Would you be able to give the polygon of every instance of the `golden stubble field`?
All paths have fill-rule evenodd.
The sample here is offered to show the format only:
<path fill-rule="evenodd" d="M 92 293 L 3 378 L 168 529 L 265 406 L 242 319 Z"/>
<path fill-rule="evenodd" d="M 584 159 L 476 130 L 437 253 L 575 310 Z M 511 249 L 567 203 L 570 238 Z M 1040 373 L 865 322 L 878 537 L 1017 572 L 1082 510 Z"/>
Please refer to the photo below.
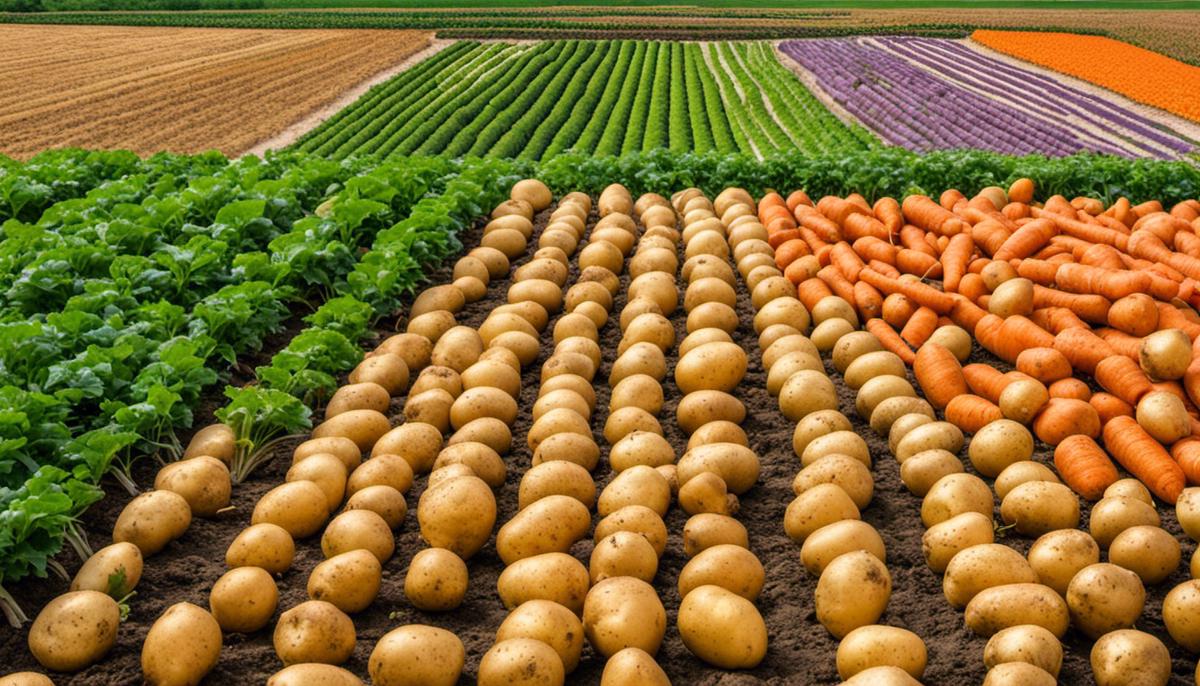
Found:
<path fill-rule="evenodd" d="M 0 25 L 0 131 L 0 152 L 21 159 L 50 147 L 128 148 L 142 155 L 159 151 L 188 152 L 216 149 L 234 156 L 283 131 L 307 115 L 340 99 L 349 90 L 428 46 L 433 34 L 419 31 L 363 30 L 262 30 L 86 26 L 32 26 Z"/>

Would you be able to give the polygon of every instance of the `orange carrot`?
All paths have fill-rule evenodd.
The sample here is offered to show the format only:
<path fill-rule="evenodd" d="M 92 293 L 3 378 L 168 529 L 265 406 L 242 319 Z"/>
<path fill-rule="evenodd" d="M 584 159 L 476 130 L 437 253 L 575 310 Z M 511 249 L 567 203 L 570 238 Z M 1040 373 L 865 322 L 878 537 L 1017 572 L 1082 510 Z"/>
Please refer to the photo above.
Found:
<path fill-rule="evenodd" d="M 807 310 L 811 313 L 822 298 L 833 295 L 832 291 L 826 283 L 821 279 L 816 277 L 811 277 L 801 282 L 798 287 L 798 297 Z"/>
<path fill-rule="evenodd" d="M 1193 353 L 1193 358 L 1186 371 L 1182 381 L 1188 396 L 1194 404 L 1200 405 L 1200 357 Z"/>
<path fill-rule="evenodd" d="M 871 237 L 886 241 L 890 236 L 890 232 L 884 224 L 870 214 L 860 212 L 848 215 L 842 223 L 843 234 L 847 240 L 855 240 L 865 237 Z"/>
<path fill-rule="evenodd" d="M 1141 337 L 1135 337 L 1114 329 L 1104 327 L 1095 330 L 1095 333 L 1109 344 L 1117 354 L 1125 356 L 1135 360 L 1139 358 L 1142 341 Z"/>
<path fill-rule="evenodd" d="M 945 419 L 967 433 L 976 433 L 989 423 L 1003 418 L 1003 413 L 996 405 L 984 398 L 970 394 L 962 394 L 954 397 L 946 406 L 944 412 Z"/>
<path fill-rule="evenodd" d="M 949 210 L 953 209 L 960 201 L 967 200 L 961 192 L 956 189 L 949 189 L 944 191 L 939 198 L 939 204 L 946 209 Z"/>
<path fill-rule="evenodd" d="M 955 299 L 949 318 L 956 324 L 969 332 L 974 331 L 978 324 L 988 312 L 961 295 Z"/>
<path fill-rule="evenodd" d="M 775 247 L 775 261 L 777 268 L 784 269 L 793 262 L 803 256 L 811 254 L 809 247 L 804 241 L 798 238 L 792 238 Z"/>
<path fill-rule="evenodd" d="M 1053 347 L 1064 355 L 1070 361 L 1073 368 L 1093 376 L 1099 363 L 1105 359 L 1116 355 L 1115 351 L 1102 339 L 1094 334 L 1090 329 L 1073 327 L 1061 331 L 1055 335 Z"/>
<path fill-rule="evenodd" d="M 1119 248 L 1125 244 L 1125 235 L 1110 228 L 1099 225 L 1086 224 L 1074 218 L 1065 216 L 1044 209 L 1030 208 L 1031 215 L 1036 218 L 1045 217 L 1051 219 L 1062 233 L 1094 243 L 1101 243 L 1115 246 Z"/>
<path fill-rule="evenodd" d="M 1102 424 L 1117 416 L 1133 416 L 1134 408 L 1130 405 L 1114 395 L 1104 392 L 1093 394 L 1088 401 L 1097 412 L 1100 417 Z"/>
<path fill-rule="evenodd" d="M 1041 328 L 1055 335 L 1066 329 L 1073 328 L 1091 329 L 1090 327 L 1071 311 L 1061 307 L 1036 308 L 1029 318 Z"/>
<path fill-rule="evenodd" d="M 994 255 L 1007 240 L 1011 237 L 1012 233 L 998 221 L 991 219 L 986 219 L 973 225 L 970 232 L 974 241 L 985 254 Z"/>
<path fill-rule="evenodd" d="M 1082 381 L 1073 377 L 1068 377 L 1057 380 L 1048 386 L 1048 392 L 1051 397 L 1071 398 L 1085 401 L 1089 401 L 1092 394 L 1090 388 Z"/>
<path fill-rule="evenodd" d="M 893 293 L 884 299 L 882 305 L 881 316 L 889 325 L 898 329 L 903 327 L 918 307 L 907 297 L 899 293 Z M 859 283 L 866 284 L 866 282 L 860 281 Z"/>
<path fill-rule="evenodd" d="M 814 232 L 825 242 L 835 242 L 840 239 L 840 227 L 813 207 L 805 205 L 800 205 L 795 208 L 794 215 L 800 226 Z"/>
<path fill-rule="evenodd" d="M 817 256 L 820 264 L 823 266 L 829 264 L 830 259 L 829 252 L 832 246 L 807 227 L 800 227 L 797 231 L 798 236 L 804 240 L 809 247 L 813 255 Z"/>
<path fill-rule="evenodd" d="M 1200 439 L 1189 437 L 1176 442 L 1171 447 L 1170 454 L 1184 473 L 1187 483 L 1191 485 L 1200 485 Z"/>
<path fill-rule="evenodd" d="M 1057 270 L 1055 281 L 1058 288 L 1073 293 L 1101 295 L 1110 300 L 1115 300 L 1136 293 L 1144 292 L 1150 288 L 1150 277 L 1143 272 L 1120 271 L 1078 264 L 1063 264 Z"/>
<path fill-rule="evenodd" d="M 916 310 L 900 332 L 901 338 L 914 348 L 920 348 L 931 335 L 937 326 L 937 313 L 928 307 L 922 306 Z"/>
<path fill-rule="evenodd" d="M 831 264 L 835 266 L 850 283 L 857 282 L 859 271 L 866 266 L 864 262 L 847 242 L 841 241 L 833 245 L 830 254 Z"/>
<path fill-rule="evenodd" d="M 902 275 L 893 265 L 877 260 L 871 260 L 868 264 L 869 267 L 877 273 L 890 278 L 897 279 Z"/>
<path fill-rule="evenodd" d="M 1195 205 L 1186 201 L 1178 203 L 1171 208 L 1170 214 L 1187 222 L 1191 222 L 1200 216 L 1200 212 Z"/>
<path fill-rule="evenodd" d="M 1150 381 L 1138 364 L 1128 357 L 1112 354 L 1095 366 L 1094 378 L 1105 390 L 1132 406 L 1136 406 L 1141 397 L 1152 390 Z"/>
<path fill-rule="evenodd" d="M 1014 363 L 1020 352 L 1030 347 L 1053 347 L 1054 337 L 1023 316 L 1015 315 L 1003 319 L 990 314 L 983 317 L 975 329 L 976 340 L 984 347 L 1009 363 Z"/>
<path fill-rule="evenodd" d="M 923 230 L 917 227 L 910 225 L 904 225 L 899 233 L 900 243 L 902 247 L 925 253 L 932 257 L 936 257 L 937 252 L 934 246 L 927 239 L 928 234 Z"/>
<path fill-rule="evenodd" d="M 859 281 L 854 284 L 855 305 L 863 321 L 881 316 L 883 299 L 879 291 L 869 284 L 863 281 Z"/>
<path fill-rule="evenodd" d="M 896 267 L 903 273 L 912 274 L 922 278 L 940 278 L 942 274 L 942 268 L 936 257 L 911 249 L 900 249 L 896 255 Z"/>
<path fill-rule="evenodd" d="M 912 367 L 914 376 L 926 397 L 935 408 L 943 410 L 952 399 L 968 392 L 967 385 L 958 359 L 946 348 L 938 343 L 928 342 L 918 347 Z"/>
<path fill-rule="evenodd" d="M 1156 323 L 1158 329 L 1175 328 L 1180 329 L 1194 341 L 1200 338 L 1200 325 L 1190 319 L 1176 306 L 1166 303 L 1157 303 L 1158 317 Z"/>
<path fill-rule="evenodd" d="M 941 262 L 943 274 L 943 287 L 948 292 L 953 292 L 958 290 L 960 282 L 967 270 L 967 265 L 975 249 L 974 241 L 969 233 L 960 233 L 951 238 L 947 248 L 941 255 Z"/>
<path fill-rule="evenodd" d="M 977 301 L 979 297 L 987 294 L 987 289 L 986 284 L 981 276 L 977 273 L 966 273 L 958 283 L 957 292 L 973 302 Z"/>
<path fill-rule="evenodd" d="M 844 226 L 846 219 L 852 214 L 864 211 L 860 207 L 841 198 L 834 196 L 825 196 L 819 200 L 816 206 L 817 210 L 836 223 L 840 226 Z"/>
<path fill-rule="evenodd" d="M 962 372 L 971 392 L 993 403 L 998 403 L 1000 394 L 1013 380 L 991 366 L 985 364 L 973 363 L 963 367 Z"/>
<path fill-rule="evenodd" d="M 843 276 L 842 272 L 835 267 L 831 265 L 822 268 L 816 276 L 826 283 L 834 294 L 844 299 L 848 303 L 854 303 L 853 284 Z"/>
<path fill-rule="evenodd" d="M 797 206 L 801 205 L 812 206 L 813 204 L 811 200 L 803 190 L 797 190 L 788 195 L 786 202 L 786 205 L 789 210 L 794 212 Z"/>
<path fill-rule="evenodd" d="M 961 219 L 955 217 L 953 213 L 939 205 L 926 196 L 920 195 L 909 195 L 903 201 L 901 208 L 905 219 L 910 223 L 918 227 L 941 235 L 950 236 L 961 232 L 968 227 Z"/>
<path fill-rule="evenodd" d="M 855 240 L 852 246 L 858 256 L 867 261 L 876 260 L 895 265 L 897 248 L 889 243 L 874 237 L 867 236 Z"/>
<path fill-rule="evenodd" d="M 1096 295 L 1067 293 L 1035 284 L 1033 296 L 1033 308 L 1055 307 L 1068 309 L 1073 312 L 1084 321 L 1100 324 L 1106 323 L 1111 302 L 1102 296 Z"/>
<path fill-rule="evenodd" d="M 885 294 L 902 293 L 918 304 L 929 308 L 940 314 L 949 314 L 955 304 L 955 299 L 950 295 L 923 283 L 904 281 L 898 278 L 888 277 L 869 267 L 860 271 L 860 279 L 866 281 Z"/>
<path fill-rule="evenodd" d="M 1033 421 L 1034 434 L 1045 443 L 1055 446 L 1071 435 L 1083 435 L 1094 438 L 1100 435 L 1101 425 L 1097 412 L 1090 404 L 1082 400 L 1063 398 L 1051 398 Z"/>
<path fill-rule="evenodd" d="M 1058 229 L 1054 222 L 1047 219 L 1043 219 L 1029 222 L 1010 235 L 993 255 L 993 259 L 1000 260 L 1007 260 L 1015 258 L 1024 258 L 1032 255 L 1048 243 L 1052 238 L 1058 234 Z"/>
<path fill-rule="evenodd" d="M 1071 365 L 1063 355 L 1051 347 L 1036 347 L 1023 350 L 1017 355 L 1016 366 L 1018 370 L 1045 384 L 1051 384 L 1056 381 L 1070 377 L 1072 370 Z"/>
<path fill-rule="evenodd" d="M 1028 278 L 1036 284 L 1044 286 L 1054 286 L 1058 271 L 1061 265 L 1055 262 L 1033 259 L 1022 259 L 1016 266 L 1017 272 L 1021 277 Z"/>
<path fill-rule="evenodd" d="M 915 354 L 908 345 L 891 326 L 881 319 L 869 319 L 866 324 L 866 329 L 877 337 L 886 349 L 896 354 L 907 364 L 911 365 L 915 359 Z"/>
<path fill-rule="evenodd" d="M 882 197 L 873 205 L 873 211 L 875 216 L 887 229 L 890 235 L 898 234 L 904 223 L 903 215 L 899 204 L 894 198 L 888 197 Z"/>
<path fill-rule="evenodd" d="M 1057 445 L 1054 452 L 1054 464 L 1063 482 L 1078 494 L 1091 501 L 1098 500 L 1109 486 L 1118 480 L 1119 475 L 1112 461 L 1100 446 L 1090 437 L 1077 434 L 1066 438 Z"/>
<path fill-rule="evenodd" d="M 1181 467 L 1156 440 L 1151 437 L 1132 417 L 1118 416 L 1109 421 L 1103 428 L 1103 440 L 1108 451 L 1117 462 L 1150 489 L 1153 494 L 1168 503 L 1175 503 L 1186 484 L 1186 477 Z"/>

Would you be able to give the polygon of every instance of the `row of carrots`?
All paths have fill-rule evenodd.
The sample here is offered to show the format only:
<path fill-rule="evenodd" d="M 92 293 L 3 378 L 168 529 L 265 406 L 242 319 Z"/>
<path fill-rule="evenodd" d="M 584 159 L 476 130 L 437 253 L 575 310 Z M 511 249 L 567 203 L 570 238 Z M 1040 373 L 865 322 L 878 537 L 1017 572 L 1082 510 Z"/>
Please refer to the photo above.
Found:
<path fill-rule="evenodd" d="M 938 199 L 912 194 L 900 202 L 887 196 L 870 205 L 860 194 L 811 200 L 803 191 L 767 194 L 757 207 L 780 267 L 810 311 L 823 298 L 835 294 L 855 307 L 871 332 L 909 365 L 928 399 L 966 432 L 1005 416 L 998 404 L 1002 390 L 1015 381 L 1034 379 L 1047 386 L 1046 401 L 1027 416 L 1039 438 L 1059 447 L 1054 458 L 1063 480 L 1084 497 L 1095 500 L 1119 475 L 1108 454 L 1161 498 L 1173 503 L 1188 482 L 1200 485 L 1200 316 L 1191 307 L 1200 307 L 1200 202 L 1189 200 L 1166 209 L 1157 201 L 1134 204 L 1122 197 L 1108 207 L 1095 198 L 1054 196 L 1034 203 L 1034 182 L 1020 178 L 1008 188 L 989 187 L 970 198 L 952 189 Z M 1154 392 L 1169 392 L 1184 402 L 1192 429 L 1187 436 L 1163 445 L 1134 420 L 1139 401 Z M 941 345 L 923 345 L 939 326 L 961 326 L 981 346 L 1017 369 L 1004 374 L 981 363 L 964 365 Z M 1185 342 L 1182 361 L 1164 369 L 1148 366 L 1143 353 L 1149 335 L 1168 330 Z M 1095 393 L 1081 377 L 1090 377 L 1103 391 Z M 1102 437 L 1107 453 L 1093 440 Z"/>

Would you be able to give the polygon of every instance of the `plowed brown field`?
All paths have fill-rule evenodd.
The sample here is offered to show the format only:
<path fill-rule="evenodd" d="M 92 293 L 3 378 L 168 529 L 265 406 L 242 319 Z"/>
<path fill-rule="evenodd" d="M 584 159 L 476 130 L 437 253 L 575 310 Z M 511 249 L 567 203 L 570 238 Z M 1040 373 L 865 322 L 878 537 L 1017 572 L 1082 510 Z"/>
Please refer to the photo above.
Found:
<path fill-rule="evenodd" d="M 363 30 L 263 30 L 82 26 L 30 26 L 0 25 L 0 90 L 0 152 L 22 159 L 48 147 L 128 148 L 142 155 L 158 151 L 189 152 L 216 149 L 230 155 L 241 153 L 338 98 L 345 92 L 427 46 L 433 34 L 419 31 Z"/>

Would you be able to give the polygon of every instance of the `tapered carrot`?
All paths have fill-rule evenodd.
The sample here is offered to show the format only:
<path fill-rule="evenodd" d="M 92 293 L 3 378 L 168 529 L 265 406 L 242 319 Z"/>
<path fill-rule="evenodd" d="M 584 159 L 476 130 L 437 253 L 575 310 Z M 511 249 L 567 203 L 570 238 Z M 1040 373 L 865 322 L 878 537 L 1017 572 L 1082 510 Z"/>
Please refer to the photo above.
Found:
<path fill-rule="evenodd" d="M 966 365 L 962 369 L 963 376 L 971 392 L 993 403 L 998 403 L 1000 394 L 1012 382 L 1011 378 L 1007 377 L 990 365 L 974 363 Z"/>
<path fill-rule="evenodd" d="M 817 202 L 816 207 L 826 217 L 840 226 L 843 226 L 847 218 L 852 214 L 865 211 L 862 208 L 841 198 L 834 196 L 824 196 Z"/>
<path fill-rule="evenodd" d="M 1093 375 L 1097 382 L 1108 392 L 1116 396 L 1132 406 L 1136 406 L 1142 396 L 1153 390 L 1150 380 L 1138 365 L 1131 358 L 1119 355 L 1113 355 L 1106 358 L 1097 364 Z"/>
<path fill-rule="evenodd" d="M 1067 293 L 1035 284 L 1033 291 L 1033 308 L 1040 308 L 1052 307 L 1064 308 L 1073 312 L 1080 318 L 1085 321 L 1097 324 L 1106 324 L 1111 302 L 1102 296 L 1098 295 Z"/>
<path fill-rule="evenodd" d="M 848 303 L 852 303 L 855 301 L 852 283 L 844 277 L 840 270 L 832 265 L 821 268 L 817 275 L 830 289 L 834 294 L 844 299 Z"/>
<path fill-rule="evenodd" d="M 876 260 L 895 265 L 897 248 L 885 240 L 869 236 L 857 239 L 853 242 L 852 247 L 859 257 L 866 261 Z"/>
<path fill-rule="evenodd" d="M 897 354 L 905 363 L 911 365 L 915 359 L 915 354 L 908 345 L 891 326 L 881 319 L 869 319 L 866 324 L 866 329 L 877 337 L 885 349 Z"/>
<path fill-rule="evenodd" d="M 976 273 L 968 273 L 963 276 L 958 285 L 957 292 L 973 302 L 977 301 L 980 296 L 988 294 L 986 284 L 981 276 Z"/>
<path fill-rule="evenodd" d="M 961 394 L 954 397 L 945 407 L 944 413 L 945 419 L 967 433 L 976 433 L 989 423 L 1003 418 L 1003 413 L 995 404 L 979 396 L 970 394 Z"/>
<path fill-rule="evenodd" d="M 1198 209 L 1194 201 L 1182 201 L 1172 206 L 1170 213 L 1172 216 L 1177 217 L 1187 222 L 1190 222 L 1200 217 L 1200 207 Z"/>
<path fill-rule="evenodd" d="M 1135 337 L 1115 329 L 1103 327 L 1095 330 L 1095 333 L 1109 344 L 1118 355 L 1123 355 L 1132 359 L 1137 360 L 1140 355 L 1140 350 L 1143 339 L 1139 337 Z"/>
<path fill-rule="evenodd" d="M 913 364 L 913 373 L 926 398 L 936 409 L 942 409 L 957 396 L 967 394 L 967 385 L 958 359 L 946 347 L 934 342 L 926 342 L 918 348 Z"/>
<path fill-rule="evenodd" d="M 937 252 L 934 246 L 927 239 L 927 233 L 922 229 L 912 225 L 904 225 L 898 234 L 901 247 L 925 253 L 932 257 L 936 257 Z"/>
<path fill-rule="evenodd" d="M 940 257 L 942 268 L 944 289 L 948 292 L 953 292 L 958 290 L 961 279 L 967 273 L 967 265 L 976 248 L 970 233 L 960 233 L 951 238 L 946 249 Z"/>
<path fill-rule="evenodd" d="M 1102 339 L 1087 328 L 1073 328 L 1062 329 L 1054 337 L 1053 347 L 1060 352 L 1070 361 L 1073 368 L 1093 376 L 1097 367 L 1102 360 L 1116 356 L 1115 351 Z"/>
<path fill-rule="evenodd" d="M 1128 225 L 1133 216 L 1131 203 L 1127 198 L 1122 196 L 1115 201 L 1109 208 L 1107 208 L 1104 214 L 1124 224 Z"/>
<path fill-rule="evenodd" d="M 953 213 L 939 205 L 926 196 L 920 195 L 908 195 L 902 203 L 901 208 L 905 219 L 910 223 L 920 228 L 942 235 L 950 236 L 963 231 L 968 225 L 960 219 L 955 217 Z"/>
<path fill-rule="evenodd" d="M 1061 232 L 1093 243 L 1102 243 L 1115 246 L 1119 248 L 1125 244 L 1125 235 L 1112 229 L 1099 225 L 1087 224 L 1076 219 L 1042 209 L 1030 208 L 1031 215 L 1036 218 L 1046 217 L 1052 220 Z"/>
<path fill-rule="evenodd" d="M 975 329 L 976 340 L 984 347 L 1009 363 L 1014 363 L 1021 351 L 1033 347 L 1053 347 L 1054 337 L 1023 316 L 1015 315 L 1003 319 L 990 314 L 983 317 Z"/>
<path fill-rule="evenodd" d="M 894 198 L 888 197 L 881 197 L 873 206 L 873 211 L 875 216 L 887 229 L 890 235 L 897 235 L 904 224 L 903 215 L 899 204 Z"/>
<path fill-rule="evenodd" d="M 864 321 L 881 316 L 883 298 L 879 291 L 869 284 L 859 281 L 854 284 L 854 303 L 860 317 Z"/>
<path fill-rule="evenodd" d="M 954 323 L 970 332 L 974 331 L 978 324 L 988 312 L 975 303 L 960 295 L 955 300 L 949 316 Z"/>
<path fill-rule="evenodd" d="M 1061 265 L 1055 262 L 1028 258 L 1019 261 L 1016 267 L 1018 275 L 1031 280 L 1036 284 L 1049 287 L 1054 285 Z"/>
<path fill-rule="evenodd" d="M 796 230 L 799 237 L 805 241 L 813 255 L 817 256 L 821 264 L 825 265 L 829 264 L 829 252 L 832 248 L 831 244 L 820 237 L 817 233 L 806 227 L 801 227 Z"/>
<path fill-rule="evenodd" d="M 1103 440 L 1108 451 L 1117 462 L 1145 485 L 1156 496 L 1168 503 L 1175 503 L 1186 484 L 1186 477 L 1181 467 L 1161 445 L 1153 438 L 1131 417 L 1119 416 L 1109 421 L 1103 428 Z"/>
<path fill-rule="evenodd" d="M 786 241 L 775 247 L 775 261 L 777 268 L 784 269 L 793 262 L 803 256 L 811 254 L 811 252 L 807 245 L 802 239 L 796 238 Z"/>
<path fill-rule="evenodd" d="M 952 296 L 923 283 L 902 281 L 898 278 L 889 278 L 869 267 L 860 271 L 859 277 L 885 294 L 902 293 L 918 304 L 929 308 L 940 314 L 948 314 L 954 306 L 955 300 Z"/>
<path fill-rule="evenodd" d="M 1190 232 L 1182 231 L 1176 234 L 1174 241 L 1174 246 L 1177 251 L 1195 257 L 1200 257 L 1200 236 Z"/>
<path fill-rule="evenodd" d="M 1113 418 L 1119 416 L 1133 416 L 1134 408 L 1130 405 L 1119 398 L 1107 392 L 1094 393 L 1088 401 L 1098 413 L 1102 423 L 1106 423 Z"/>
<path fill-rule="evenodd" d="M 871 215 L 864 212 L 849 214 L 842 223 L 843 236 L 850 241 L 865 237 L 871 237 L 886 240 L 891 236 L 890 232 L 884 224 Z"/>
<path fill-rule="evenodd" d="M 900 336 L 913 348 L 919 348 L 928 340 L 937 326 L 937 313 L 928 307 L 922 306 L 917 309 L 909 319 L 900 332 Z"/>
<path fill-rule="evenodd" d="M 1034 434 L 1041 440 L 1051 445 L 1056 445 L 1069 436 L 1076 435 L 1084 435 L 1094 438 L 1100 435 L 1101 425 L 1098 414 L 1090 404 L 1082 400 L 1065 398 L 1051 398 L 1033 421 Z"/>
<path fill-rule="evenodd" d="M 1178 441 L 1171 446 L 1170 453 L 1183 472 L 1189 485 L 1200 485 L 1200 439 L 1193 436 Z"/>
<path fill-rule="evenodd" d="M 794 215 L 800 227 L 806 228 L 814 232 L 824 241 L 832 243 L 840 239 L 840 227 L 813 207 L 805 205 L 800 205 L 795 208 Z"/>
<path fill-rule="evenodd" d="M 1069 248 L 1060 244 L 1048 244 L 1032 255 L 1033 259 L 1062 262 L 1063 261 L 1075 261 L 1074 257 Z"/>
<path fill-rule="evenodd" d="M 947 210 L 952 210 L 959 202 L 967 200 L 966 198 L 961 192 L 956 189 L 949 189 L 944 191 L 939 198 L 939 204 Z"/>
<path fill-rule="evenodd" d="M 803 190 L 796 190 L 789 194 L 786 200 L 786 205 L 789 210 L 794 212 L 797 206 L 802 205 L 810 206 L 814 205 L 808 195 Z"/>
<path fill-rule="evenodd" d="M 1058 234 L 1058 229 L 1054 222 L 1048 219 L 1031 221 L 1013 232 L 995 252 L 993 258 L 997 260 L 1006 260 L 1031 256 L 1044 246 L 1048 244 L 1051 239 Z"/>
<path fill-rule="evenodd" d="M 858 273 L 866 266 L 864 262 L 854 250 L 848 242 L 841 241 L 833 245 L 830 254 L 830 261 L 851 284 L 858 281 Z"/>
<path fill-rule="evenodd" d="M 1030 317 L 1031 321 L 1050 333 L 1056 335 L 1067 328 L 1081 328 L 1086 330 L 1090 328 L 1088 324 L 1084 322 L 1073 312 L 1068 309 L 1060 307 L 1048 307 L 1034 310 Z"/>
<path fill-rule="evenodd" d="M 1066 377 L 1050 383 L 1047 389 L 1050 397 L 1056 397 L 1076 399 L 1085 401 L 1089 401 L 1092 395 L 1091 390 L 1085 382 L 1073 377 Z"/>
<path fill-rule="evenodd" d="M 897 279 L 902 275 L 893 265 L 877 260 L 871 260 L 867 265 L 875 272 L 888 278 Z"/>
<path fill-rule="evenodd" d="M 851 193 L 845 197 L 846 201 L 864 209 L 868 213 L 872 211 L 871 206 L 861 194 L 857 193 Z"/>
<path fill-rule="evenodd" d="M 1013 233 L 997 220 L 986 219 L 973 225 L 970 232 L 974 241 L 986 255 L 994 255 Z"/>
<path fill-rule="evenodd" d="M 1062 290 L 1080 294 L 1097 294 L 1113 301 L 1135 293 L 1144 293 L 1150 288 L 1150 278 L 1145 272 L 1111 270 L 1104 268 L 1072 263 L 1062 265 L 1058 268 L 1055 279 L 1056 286 Z"/>
<path fill-rule="evenodd" d="M 1177 306 L 1160 302 L 1157 306 L 1158 312 L 1157 325 L 1159 329 L 1175 328 L 1181 330 L 1194 341 L 1200 338 L 1200 324 L 1190 319 Z"/>
<path fill-rule="evenodd" d="M 942 274 L 942 268 L 937 258 L 922 252 L 906 248 L 898 251 L 896 255 L 896 268 L 903 273 L 912 274 L 922 278 L 940 278 Z"/>
<path fill-rule="evenodd" d="M 833 292 L 823 279 L 812 277 L 801 282 L 798 287 L 798 298 L 810 313 L 822 298 L 833 295 Z"/>
<path fill-rule="evenodd" d="M 1097 500 L 1102 497 L 1105 490 L 1120 478 L 1115 466 L 1105 451 L 1090 437 L 1083 435 L 1074 435 L 1066 438 L 1057 445 L 1054 452 L 1054 464 L 1063 482 L 1078 494 L 1091 501 Z"/>

